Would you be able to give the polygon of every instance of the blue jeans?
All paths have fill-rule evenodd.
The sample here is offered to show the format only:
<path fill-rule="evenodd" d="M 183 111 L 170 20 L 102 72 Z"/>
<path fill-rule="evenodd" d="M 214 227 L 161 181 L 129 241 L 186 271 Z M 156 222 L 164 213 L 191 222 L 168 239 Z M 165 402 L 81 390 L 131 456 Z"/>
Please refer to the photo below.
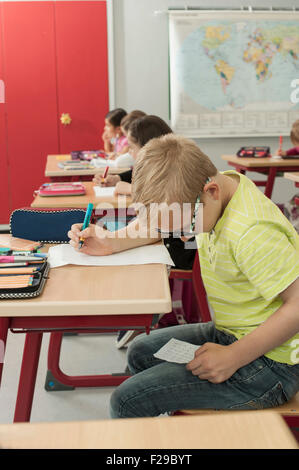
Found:
<path fill-rule="evenodd" d="M 153 354 L 172 338 L 200 345 L 206 342 L 211 342 L 226 345 L 236 341 L 235 337 L 216 329 L 213 322 L 205 323 L 181 325 L 155 330 L 148 335 L 142 334 L 135 338 L 128 350 L 128 364 L 130 371 L 134 375 L 121 384 L 112 394 L 110 404 L 111 418 L 118 418 L 156 416 L 162 413 L 171 412 L 182 409 L 206 408 L 219 409 L 256 409 L 269 408 L 283 404 L 296 394 L 299 389 L 299 364 L 293 365 L 282 364 L 263 356 L 236 371 L 228 380 L 219 384 L 214 384 L 206 380 L 202 380 L 187 370 L 184 364 L 169 363 L 155 358 Z"/>

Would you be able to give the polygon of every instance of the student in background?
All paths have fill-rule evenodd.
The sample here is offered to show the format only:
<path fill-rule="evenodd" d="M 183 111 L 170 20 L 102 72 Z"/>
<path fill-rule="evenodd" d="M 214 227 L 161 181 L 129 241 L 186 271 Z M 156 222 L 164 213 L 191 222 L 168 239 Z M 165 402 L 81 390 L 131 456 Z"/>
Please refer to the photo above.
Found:
<path fill-rule="evenodd" d="M 277 151 L 276 155 L 282 156 L 286 156 L 299 155 L 299 120 L 297 120 L 293 123 L 291 131 L 290 136 L 291 141 L 294 147 L 290 148 L 289 150 L 285 151 L 280 148 Z"/>
<path fill-rule="evenodd" d="M 153 138 L 161 136 L 172 132 L 171 128 L 160 117 L 152 115 L 146 115 L 138 119 L 132 121 L 127 131 L 127 137 L 130 155 L 136 160 L 139 151 L 147 142 Z M 95 175 L 93 182 L 96 184 L 100 184 L 104 186 L 116 186 L 116 194 L 131 194 L 132 169 L 119 175 L 108 175 L 104 182 L 102 182 L 102 173 Z"/>
<path fill-rule="evenodd" d="M 163 135 L 172 134 L 172 130 L 164 120 L 157 116 L 151 115 L 148 115 L 136 120 L 130 125 L 128 133 L 128 141 L 131 155 L 136 160 L 143 146 L 147 144 L 151 139 L 163 136 Z M 169 252 L 172 259 L 177 269 L 181 269 L 188 270 L 192 269 L 196 250 L 194 249 L 185 249 L 184 242 L 177 237 L 170 236 L 163 238 L 164 243 Z M 97 184 L 102 184 L 105 186 L 114 186 L 119 187 L 123 185 L 120 190 L 123 194 L 127 189 L 127 194 L 131 194 L 131 186 L 133 170 L 117 175 L 108 175 L 104 183 L 101 183 L 102 172 L 92 180 Z"/>
<path fill-rule="evenodd" d="M 121 120 L 128 114 L 123 108 L 118 108 L 111 111 L 109 111 L 105 117 L 105 124 L 104 131 L 102 135 L 102 138 L 104 142 L 104 148 L 105 152 L 109 154 L 109 158 L 114 159 L 116 156 L 127 152 L 128 148 L 127 140 L 126 136 L 122 133 L 121 126 Z"/>
<path fill-rule="evenodd" d="M 133 121 L 146 115 L 147 114 L 142 111 L 138 110 L 134 110 L 122 118 L 120 125 L 121 131 L 123 135 L 127 138 L 128 129 Z M 129 151 L 126 152 L 121 154 L 117 156 L 116 157 L 114 161 L 115 161 L 115 166 L 118 167 L 125 167 L 129 168 L 133 166 L 135 162 L 135 160 L 132 156 Z M 100 175 L 101 176 L 102 172 Z"/>

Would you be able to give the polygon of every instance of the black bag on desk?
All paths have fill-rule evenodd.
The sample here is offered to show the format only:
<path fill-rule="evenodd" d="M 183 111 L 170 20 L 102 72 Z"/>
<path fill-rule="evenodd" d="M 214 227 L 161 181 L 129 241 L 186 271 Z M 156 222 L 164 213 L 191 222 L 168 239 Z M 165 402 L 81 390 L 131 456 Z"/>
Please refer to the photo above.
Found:
<path fill-rule="evenodd" d="M 31 298 L 39 296 L 42 292 L 46 282 L 48 275 L 50 267 L 48 262 L 45 260 L 38 264 L 33 265 L 39 269 L 39 270 L 31 274 L 32 275 L 28 274 L 28 276 L 33 276 L 32 285 L 28 285 L 27 287 L 15 287 L 11 286 L 6 288 L 0 288 L 0 299 L 16 299 Z M 0 267 L 0 278 L 2 279 L 12 277 L 16 280 L 18 276 L 24 276 L 24 274 L 8 274 L 2 275 Z M 27 266 L 30 267 L 30 265 Z"/>
<path fill-rule="evenodd" d="M 237 154 L 238 157 L 249 158 L 262 158 L 269 157 L 270 155 L 270 147 L 264 146 L 258 146 L 254 147 L 241 147 Z"/>
<path fill-rule="evenodd" d="M 69 239 L 67 234 L 73 224 L 78 223 L 83 223 L 85 216 L 85 210 L 81 209 L 48 209 L 22 208 L 21 209 L 17 209 L 11 214 L 10 223 L 10 230 L 13 237 L 21 238 L 34 241 L 39 241 L 45 243 L 68 243 Z"/>

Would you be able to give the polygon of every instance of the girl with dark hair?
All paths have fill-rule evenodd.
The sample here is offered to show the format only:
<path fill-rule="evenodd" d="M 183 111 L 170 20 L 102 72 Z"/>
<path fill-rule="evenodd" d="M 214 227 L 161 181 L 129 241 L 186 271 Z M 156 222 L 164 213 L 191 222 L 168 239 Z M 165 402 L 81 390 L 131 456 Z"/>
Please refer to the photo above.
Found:
<path fill-rule="evenodd" d="M 149 141 L 154 138 L 160 137 L 167 134 L 172 133 L 171 128 L 160 117 L 152 115 L 147 115 L 132 121 L 128 129 L 127 137 L 129 150 L 130 155 L 136 160 L 139 150 Z M 129 195 L 131 192 L 132 170 L 130 170 L 119 175 L 108 175 L 105 181 L 102 183 L 102 172 L 94 176 L 94 183 L 103 185 L 104 186 L 116 186 L 115 194 L 124 194 Z"/>
<path fill-rule="evenodd" d="M 109 154 L 109 158 L 113 159 L 117 156 L 127 152 L 128 150 L 128 144 L 126 136 L 123 133 L 121 127 L 121 120 L 128 114 L 125 110 L 121 108 L 116 109 L 108 112 L 105 117 L 105 124 L 104 131 L 102 135 L 102 138 L 104 142 L 104 148 L 105 152 Z"/>

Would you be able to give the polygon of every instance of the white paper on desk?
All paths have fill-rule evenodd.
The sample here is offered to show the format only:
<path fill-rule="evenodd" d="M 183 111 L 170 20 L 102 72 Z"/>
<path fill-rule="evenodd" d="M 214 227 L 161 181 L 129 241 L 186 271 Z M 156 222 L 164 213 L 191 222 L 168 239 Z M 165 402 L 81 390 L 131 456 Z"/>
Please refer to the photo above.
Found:
<path fill-rule="evenodd" d="M 161 244 L 149 245 L 144 246 L 106 256 L 91 256 L 77 251 L 70 244 L 61 244 L 50 248 L 48 252 L 48 261 L 51 267 L 52 268 L 62 266 L 69 264 L 91 266 L 111 266 L 130 265 L 153 264 L 165 264 L 175 266 L 165 246 Z"/>
<path fill-rule="evenodd" d="M 173 338 L 167 342 L 163 347 L 154 354 L 154 357 L 170 362 L 178 363 L 182 364 L 187 363 L 194 359 L 194 355 L 196 350 L 201 346 L 195 345 L 190 343 Z"/>
<path fill-rule="evenodd" d="M 111 187 L 108 187 L 94 186 L 94 190 L 96 198 L 97 197 L 101 197 L 114 196 L 115 186 Z"/>
<path fill-rule="evenodd" d="M 96 159 L 92 159 L 91 162 L 96 168 L 104 168 L 108 166 L 111 167 L 117 167 L 115 160 L 108 160 L 101 158 L 94 158 Z"/>

